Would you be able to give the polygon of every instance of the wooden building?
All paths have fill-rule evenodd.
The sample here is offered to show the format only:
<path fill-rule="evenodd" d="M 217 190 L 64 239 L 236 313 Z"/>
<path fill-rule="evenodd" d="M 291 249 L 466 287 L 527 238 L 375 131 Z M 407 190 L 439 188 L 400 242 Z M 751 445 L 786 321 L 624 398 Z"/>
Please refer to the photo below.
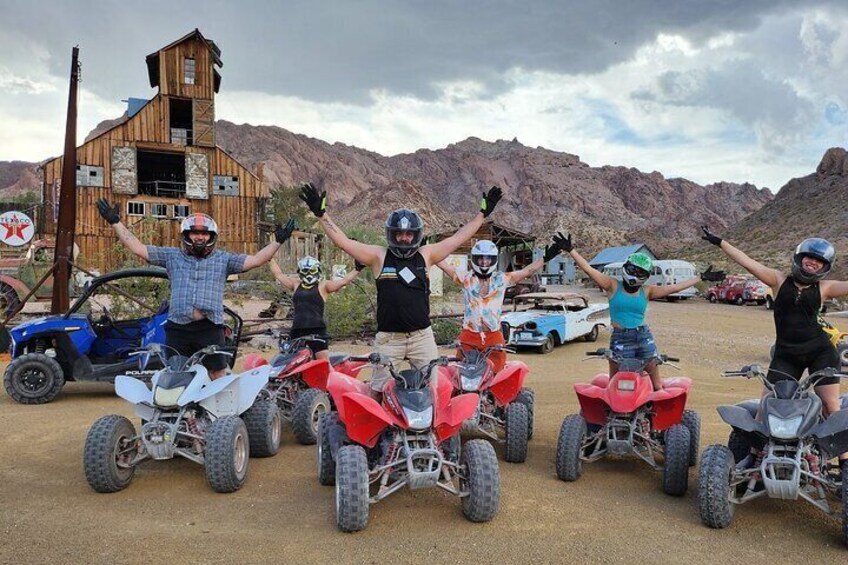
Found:
<path fill-rule="evenodd" d="M 77 148 L 77 215 L 75 240 L 81 249 L 82 263 L 101 268 L 112 268 L 110 250 L 117 240 L 113 230 L 98 214 L 95 203 L 99 197 L 120 204 L 122 221 L 132 228 L 145 219 L 146 235 L 156 245 L 179 245 L 179 221 L 190 213 L 203 212 L 213 217 L 219 226 L 221 247 L 236 252 L 253 252 L 268 242 L 268 235 L 257 228 L 269 195 L 262 178 L 261 168 L 254 174 L 215 144 L 215 96 L 222 82 L 218 70 L 222 65 L 220 48 L 196 30 L 146 57 L 150 85 L 159 91 L 150 101 L 131 99 L 127 115 L 123 121 Z M 58 157 L 43 164 L 44 232 L 55 234 L 63 159 Z"/>
<path fill-rule="evenodd" d="M 499 269 L 507 271 L 517 270 L 533 262 L 533 249 L 535 242 L 535 237 L 506 227 L 496 223 L 491 218 L 487 218 L 477 232 L 454 252 L 454 255 L 468 256 L 475 243 L 480 240 L 491 240 L 500 250 Z M 430 241 L 440 241 L 452 235 L 456 230 L 430 235 Z"/>

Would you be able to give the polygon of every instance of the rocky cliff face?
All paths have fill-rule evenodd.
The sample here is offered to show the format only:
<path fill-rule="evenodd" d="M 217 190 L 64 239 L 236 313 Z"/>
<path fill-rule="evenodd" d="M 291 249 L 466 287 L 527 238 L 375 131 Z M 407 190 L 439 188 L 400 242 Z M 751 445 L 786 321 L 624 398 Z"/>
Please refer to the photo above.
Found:
<path fill-rule="evenodd" d="M 253 171 L 263 163 L 266 180 L 272 186 L 290 186 L 309 181 L 328 191 L 332 212 L 342 225 L 381 225 L 389 211 L 402 205 L 421 211 L 432 230 L 450 229 L 468 220 L 477 208 L 482 191 L 499 184 L 506 194 L 494 218 L 508 227 L 546 237 L 556 228 L 574 232 L 581 247 L 590 252 L 609 245 L 643 240 L 660 253 L 679 246 L 681 238 L 691 237 L 699 225 L 707 223 L 722 231 L 772 200 L 771 192 L 746 184 L 718 183 L 705 187 L 684 179 L 667 179 L 657 172 L 646 173 L 630 168 L 612 166 L 590 167 L 576 155 L 525 146 L 516 140 L 488 142 L 473 137 L 439 150 L 425 150 L 388 157 L 339 143 L 331 144 L 273 126 L 249 126 L 220 121 L 216 124 L 217 143 Z M 100 123 L 86 140 L 120 122 L 123 118 Z M 0 180 L 5 169 L 9 179 L 22 177 L 0 163 Z"/>

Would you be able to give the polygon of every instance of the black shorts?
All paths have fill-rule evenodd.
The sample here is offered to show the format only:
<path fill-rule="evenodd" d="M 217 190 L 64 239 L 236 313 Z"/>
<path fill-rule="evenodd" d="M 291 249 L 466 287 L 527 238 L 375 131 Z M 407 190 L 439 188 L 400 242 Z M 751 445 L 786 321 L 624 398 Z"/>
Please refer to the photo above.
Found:
<path fill-rule="evenodd" d="M 838 370 L 840 366 L 840 360 L 836 349 L 829 340 L 820 342 L 819 346 L 806 351 L 796 352 L 792 351 L 788 348 L 777 345 L 769 369 L 767 380 L 772 383 L 788 379 L 800 380 L 805 369 L 811 374 L 822 369 L 830 367 Z M 816 386 L 836 384 L 841 380 L 836 377 L 826 377 L 818 380 Z"/>
<path fill-rule="evenodd" d="M 185 324 L 179 324 L 169 321 L 165 325 L 165 344 L 178 351 L 180 355 L 189 357 L 201 349 L 210 345 L 225 346 L 225 329 L 223 325 L 218 325 L 205 318 Z M 206 355 L 202 364 L 210 371 L 219 371 L 228 367 L 228 357 L 221 355 Z M 173 350 L 168 350 L 169 357 L 174 354 Z"/>
<path fill-rule="evenodd" d="M 317 335 L 321 340 L 308 340 L 307 345 L 315 355 L 319 352 L 328 350 L 330 341 L 330 337 L 326 332 L 326 328 L 304 328 L 300 329 L 292 329 L 290 332 L 290 338 L 293 339 L 304 336 L 311 335 Z"/>

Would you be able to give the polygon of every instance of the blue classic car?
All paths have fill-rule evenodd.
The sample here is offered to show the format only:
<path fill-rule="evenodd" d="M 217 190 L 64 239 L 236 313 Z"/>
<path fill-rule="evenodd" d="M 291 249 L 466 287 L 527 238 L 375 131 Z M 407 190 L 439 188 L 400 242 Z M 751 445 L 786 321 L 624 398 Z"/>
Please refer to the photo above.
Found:
<path fill-rule="evenodd" d="M 610 325 L 608 304 L 590 304 L 587 297 L 578 293 L 533 293 L 516 296 L 512 312 L 504 313 L 501 317 L 501 328 L 508 345 L 534 347 L 541 353 L 549 353 L 556 346 L 581 337 L 586 341 L 596 341 L 600 327 Z"/>

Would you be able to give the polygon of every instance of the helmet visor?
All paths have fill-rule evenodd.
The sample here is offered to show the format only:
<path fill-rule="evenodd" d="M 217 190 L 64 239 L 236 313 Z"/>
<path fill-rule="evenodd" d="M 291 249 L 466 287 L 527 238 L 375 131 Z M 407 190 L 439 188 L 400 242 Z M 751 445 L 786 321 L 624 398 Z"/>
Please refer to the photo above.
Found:
<path fill-rule="evenodd" d="M 630 263 L 626 263 L 623 268 L 625 273 L 630 276 L 634 277 L 640 280 L 644 281 L 648 279 L 650 275 L 648 271 Z"/>

